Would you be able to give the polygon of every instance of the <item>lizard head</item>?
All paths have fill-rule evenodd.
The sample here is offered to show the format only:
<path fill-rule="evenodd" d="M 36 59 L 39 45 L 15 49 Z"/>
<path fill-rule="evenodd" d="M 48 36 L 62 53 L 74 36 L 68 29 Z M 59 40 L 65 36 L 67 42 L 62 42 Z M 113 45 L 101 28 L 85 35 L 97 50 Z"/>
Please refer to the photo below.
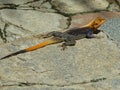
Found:
<path fill-rule="evenodd" d="M 84 26 L 85 27 L 89 27 L 95 29 L 93 30 L 97 30 L 106 20 L 105 18 L 101 17 L 97 17 L 97 18 L 91 21 L 91 22 Z"/>

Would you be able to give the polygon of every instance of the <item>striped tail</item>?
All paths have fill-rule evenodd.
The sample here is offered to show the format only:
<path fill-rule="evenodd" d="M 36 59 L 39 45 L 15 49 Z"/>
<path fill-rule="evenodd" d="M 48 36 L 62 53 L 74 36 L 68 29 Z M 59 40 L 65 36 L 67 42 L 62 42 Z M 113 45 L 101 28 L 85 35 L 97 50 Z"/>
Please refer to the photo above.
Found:
<path fill-rule="evenodd" d="M 43 47 L 48 45 L 62 42 L 62 40 L 58 38 L 53 38 L 55 37 L 51 38 L 50 39 L 43 42 L 34 46 L 32 46 L 28 48 L 18 51 L 14 53 L 13 53 L 1 58 L 0 60 L 11 57 L 12 56 L 13 56 L 23 53 L 35 50 Z"/>

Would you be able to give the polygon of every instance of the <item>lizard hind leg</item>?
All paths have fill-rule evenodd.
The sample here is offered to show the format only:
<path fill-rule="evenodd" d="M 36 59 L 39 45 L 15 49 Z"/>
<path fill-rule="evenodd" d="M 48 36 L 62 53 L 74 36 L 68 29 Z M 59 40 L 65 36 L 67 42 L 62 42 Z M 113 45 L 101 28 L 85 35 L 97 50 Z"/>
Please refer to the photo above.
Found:
<path fill-rule="evenodd" d="M 66 43 L 61 43 L 63 44 L 58 46 L 62 47 L 61 50 L 63 50 L 67 49 L 67 47 Z"/>
<path fill-rule="evenodd" d="M 76 42 L 75 40 L 68 40 L 70 41 L 66 41 L 61 45 L 62 49 L 60 50 L 64 50 L 67 49 L 67 46 L 73 46 L 77 43 Z"/>

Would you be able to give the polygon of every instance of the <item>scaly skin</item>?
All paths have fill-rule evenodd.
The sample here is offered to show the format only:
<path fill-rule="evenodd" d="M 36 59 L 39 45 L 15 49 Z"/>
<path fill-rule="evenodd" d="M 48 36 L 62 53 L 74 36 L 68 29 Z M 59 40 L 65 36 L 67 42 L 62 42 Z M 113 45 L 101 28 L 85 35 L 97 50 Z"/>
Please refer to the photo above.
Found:
<path fill-rule="evenodd" d="M 46 37 L 51 37 L 51 38 L 41 43 L 34 46 L 32 46 L 28 48 L 18 51 L 14 53 L 13 53 L 1 58 L 0 60 L 13 56 L 15 56 L 15 55 L 31 51 L 41 48 L 48 45 L 57 43 L 64 42 L 61 46 L 63 47 L 63 51 L 66 47 L 67 46 L 74 46 L 76 44 L 76 40 L 84 38 L 94 38 L 95 36 L 93 35 L 96 30 L 106 21 L 103 17 L 97 17 L 97 18 L 91 21 L 91 22 L 84 26 L 80 28 L 75 28 L 68 30 L 64 32 L 62 32 L 54 31 L 49 33 L 44 37 L 48 38 Z"/>

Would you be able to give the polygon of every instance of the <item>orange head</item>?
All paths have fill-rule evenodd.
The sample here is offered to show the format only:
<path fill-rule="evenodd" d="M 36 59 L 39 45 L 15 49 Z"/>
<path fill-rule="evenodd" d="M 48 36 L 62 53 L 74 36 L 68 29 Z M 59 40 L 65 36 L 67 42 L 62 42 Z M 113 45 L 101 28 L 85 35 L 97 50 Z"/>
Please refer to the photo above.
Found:
<path fill-rule="evenodd" d="M 91 22 L 84 26 L 85 27 L 89 27 L 95 29 L 93 30 L 97 30 L 106 20 L 105 18 L 101 17 L 97 17 L 97 18 L 91 21 Z"/>

